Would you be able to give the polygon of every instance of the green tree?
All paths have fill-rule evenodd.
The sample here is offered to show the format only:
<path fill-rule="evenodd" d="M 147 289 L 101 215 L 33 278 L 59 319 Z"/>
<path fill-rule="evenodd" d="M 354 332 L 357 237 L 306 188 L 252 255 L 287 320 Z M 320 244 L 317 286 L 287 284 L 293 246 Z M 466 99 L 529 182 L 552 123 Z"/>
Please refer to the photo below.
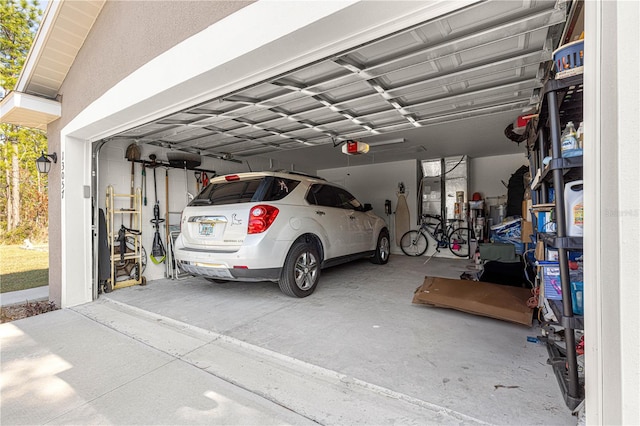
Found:
<path fill-rule="evenodd" d="M 0 240 L 18 242 L 25 238 L 39 239 L 45 237 L 48 224 L 47 210 L 46 179 L 40 176 L 35 168 L 35 160 L 47 146 L 46 135 L 42 131 L 6 124 L 0 124 L 0 194 Z M 37 0 L 0 0 L 0 98 L 13 90 L 23 67 L 40 21 L 42 13 Z"/>

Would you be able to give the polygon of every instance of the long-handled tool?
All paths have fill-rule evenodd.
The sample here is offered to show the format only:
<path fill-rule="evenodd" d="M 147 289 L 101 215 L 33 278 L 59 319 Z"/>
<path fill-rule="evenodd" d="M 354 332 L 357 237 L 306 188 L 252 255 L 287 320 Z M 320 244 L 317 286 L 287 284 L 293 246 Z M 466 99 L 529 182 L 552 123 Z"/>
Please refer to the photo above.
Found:
<path fill-rule="evenodd" d="M 139 160 L 141 155 L 140 149 L 136 142 L 128 146 L 125 155 L 127 160 L 131 161 L 131 180 L 130 191 L 131 197 L 130 204 L 130 208 L 133 212 L 134 203 L 134 199 L 135 171 L 135 161 Z M 133 213 L 130 213 L 130 219 L 129 228 L 131 228 L 133 223 Z"/>
<path fill-rule="evenodd" d="M 142 171 L 143 191 L 143 205 L 147 207 L 147 198 L 146 179 L 146 166 L 144 160 L 142 163 Z"/>
<path fill-rule="evenodd" d="M 162 242 L 159 230 L 160 224 L 166 220 L 160 218 L 160 210 L 158 198 L 157 193 L 156 170 L 157 166 L 154 169 L 154 184 L 155 202 L 153 210 L 154 218 L 150 222 L 154 225 L 155 229 L 155 233 L 154 238 L 152 249 L 152 253 L 150 257 L 154 264 L 159 264 L 163 262 L 166 258 L 166 254 L 164 246 Z"/>
<path fill-rule="evenodd" d="M 165 214 L 166 222 L 165 230 L 166 238 L 167 243 L 169 252 L 169 260 L 167 263 L 167 276 L 169 277 L 174 278 L 175 266 L 175 262 L 173 249 L 173 238 L 171 234 L 170 225 L 171 225 L 170 220 L 169 195 L 169 182 L 168 167 L 165 171 L 165 184 L 166 206 Z"/>
<path fill-rule="evenodd" d="M 194 174 L 196 181 L 196 186 L 197 190 L 196 193 L 199 193 L 200 191 L 201 177 L 201 172 L 197 171 L 195 171 Z"/>

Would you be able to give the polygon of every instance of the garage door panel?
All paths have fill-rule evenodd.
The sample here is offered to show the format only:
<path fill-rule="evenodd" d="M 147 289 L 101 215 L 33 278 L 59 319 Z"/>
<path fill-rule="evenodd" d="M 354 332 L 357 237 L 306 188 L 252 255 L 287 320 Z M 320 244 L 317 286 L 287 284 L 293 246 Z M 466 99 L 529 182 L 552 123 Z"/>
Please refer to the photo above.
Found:
<path fill-rule="evenodd" d="M 251 86 L 204 102 L 119 135 L 149 141 L 162 141 L 176 146 L 244 155 L 299 148 L 305 144 L 329 144 L 333 139 L 360 138 L 414 128 L 413 120 L 426 124 L 497 111 L 518 110 L 527 105 L 541 82 L 537 80 L 539 68 L 551 58 L 548 45 L 549 29 L 564 22 L 566 11 L 561 8 L 555 9 L 555 0 L 483 1 L 482 2 L 334 55 Z"/>
<path fill-rule="evenodd" d="M 277 84 L 285 84 L 290 82 L 304 87 L 316 86 L 325 82 L 336 80 L 346 77 L 353 76 L 349 71 L 329 60 L 317 63 L 310 67 L 306 67 L 293 72 L 286 77 L 273 81 Z"/>
<path fill-rule="evenodd" d="M 453 103 L 446 101 L 437 101 L 430 103 L 426 103 L 419 106 L 411 107 L 410 112 L 416 116 L 420 120 L 429 118 L 431 116 L 438 116 L 446 113 L 457 112 L 462 112 L 470 110 L 510 104 L 515 102 L 520 103 L 529 104 L 530 100 L 527 91 L 519 91 L 520 97 L 514 100 L 514 97 L 507 93 L 488 93 L 486 96 L 479 98 L 470 97 L 461 99 L 457 99 L 457 102 Z"/>
<path fill-rule="evenodd" d="M 405 94 L 401 99 L 409 105 L 406 109 L 411 109 L 415 106 L 419 107 L 423 104 L 428 103 L 456 103 L 462 100 L 466 101 L 469 100 L 486 98 L 497 94 L 508 97 L 510 95 L 517 97 L 516 93 L 524 90 L 529 91 L 542 86 L 537 80 L 524 80 L 526 81 L 506 82 L 500 86 L 487 85 L 483 87 L 472 88 L 451 90 L 446 96 L 433 98 L 425 95 L 425 93 L 416 91 Z"/>
<path fill-rule="evenodd" d="M 361 81 L 357 83 L 343 85 L 339 87 L 334 88 L 328 92 L 325 93 L 323 97 L 331 100 L 337 103 L 348 100 L 363 97 L 375 93 L 375 91 L 367 81 Z"/>
<path fill-rule="evenodd" d="M 546 59 L 540 51 L 536 50 L 525 54 L 521 52 L 518 55 L 497 61 L 489 60 L 480 60 L 467 67 L 459 67 L 455 72 L 443 71 L 429 76 L 425 73 L 419 72 L 423 64 L 416 69 L 411 68 L 391 73 L 380 79 L 386 87 L 393 87 L 387 91 L 393 96 L 400 96 L 408 91 L 419 90 L 431 90 L 436 93 L 445 85 L 471 81 L 486 77 L 490 81 L 495 81 L 498 74 L 508 70 L 516 70 L 521 75 L 531 78 L 535 77 L 541 61 Z M 417 77 L 416 74 L 423 74 L 423 78 Z M 525 73 L 521 68 L 526 68 Z"/>
<path fill-rule="evenodd" d="M 155 123 L 151 123 L 146 125 L 145 125 L 134 128 L 120 134 L 117 136 L 124 137 L 129 137 L 134 138 L 143 137 L 164 132 L 174 131 L 181 126 L 175 125 L 170 125 Z"/>

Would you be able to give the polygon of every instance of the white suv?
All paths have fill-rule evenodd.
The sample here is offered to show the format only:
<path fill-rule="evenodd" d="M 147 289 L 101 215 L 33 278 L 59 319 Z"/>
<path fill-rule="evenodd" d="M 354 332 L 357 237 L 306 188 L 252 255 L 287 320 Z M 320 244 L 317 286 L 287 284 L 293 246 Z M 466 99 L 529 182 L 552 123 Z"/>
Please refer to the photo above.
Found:
<path fill-rule="evenodd" d="M 372 212 L 370 204 L 363 205 L 346 190 L 323 179 L 294 172 L 253 172 L 215 177 L 182 212 L 181 232 L 175 243 L 175 257 L 181 269 L 188 273 L 215 281 L 277 281 L 283 293 L 295 297 L 306 297 L 314 291 L 319 281 L 321 268 L 364 257 L 370 258 L 373 263 L 386 264 L 389 259 L 390 247 L 389 232 L 384 220 Z"/>

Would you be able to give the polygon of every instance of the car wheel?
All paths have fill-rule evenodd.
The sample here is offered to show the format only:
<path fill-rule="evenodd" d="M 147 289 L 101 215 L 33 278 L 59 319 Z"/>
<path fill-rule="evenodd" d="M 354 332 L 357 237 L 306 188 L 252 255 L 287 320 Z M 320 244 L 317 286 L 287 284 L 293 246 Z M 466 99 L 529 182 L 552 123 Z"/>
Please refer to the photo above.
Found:
<path fill-rule="evenodd" d="M 388 263 L 389 259 L 390 251 L 390 242 L 389 235 L 388 231 L 384 230 L 379 234 L 376 249 L 375 255 L 371 258 L 371 262 L 375 264 L 384 264 Z"/>
<path fill-rule="evenodd" d="M 320 266 L 318 250 L 314 245 L 303 241 L 298 241 L 292 246 L 286 258 L 279 283 L 279 287 L 283 293 L 289 296 L 302 298 L 308 296 L 314 292 L 320 277 Z"/>

